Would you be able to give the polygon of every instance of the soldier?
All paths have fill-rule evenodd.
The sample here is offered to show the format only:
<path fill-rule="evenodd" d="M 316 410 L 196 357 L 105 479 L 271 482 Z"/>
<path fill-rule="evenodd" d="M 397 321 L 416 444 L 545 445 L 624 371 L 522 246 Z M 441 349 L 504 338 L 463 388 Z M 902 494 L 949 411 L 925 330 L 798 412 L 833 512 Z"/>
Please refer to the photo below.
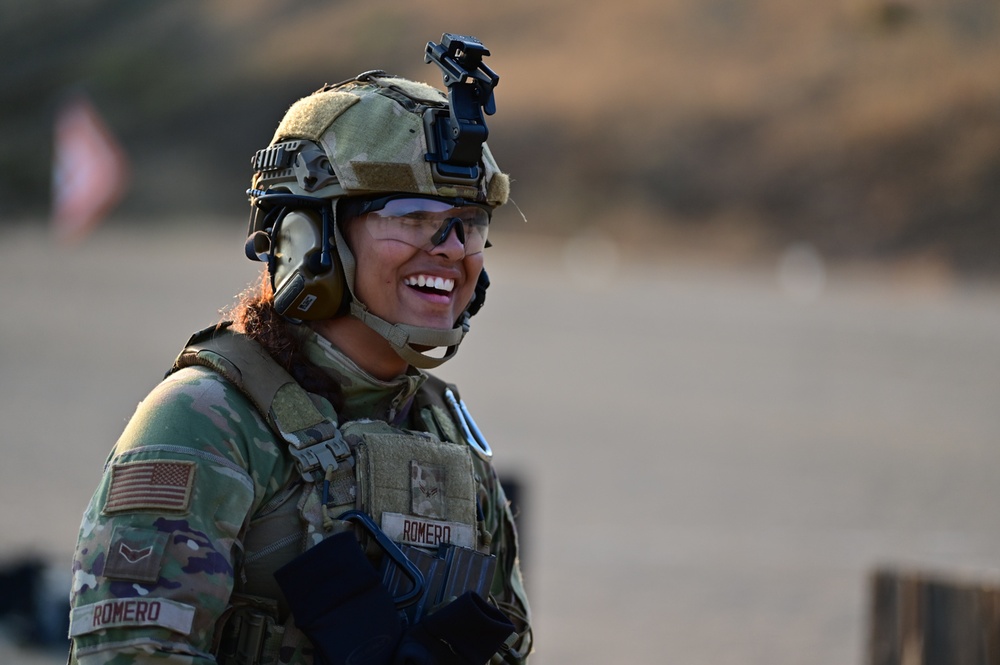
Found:
<path fill-rule="evenodd" d="M 482 112 L 491 113 L 497 77 L 480 59 L 490 53 L 474 38 L 445 35 L 441 44 L 428 43 L 427 58 L 445 69 L 448 92 L 376 71 L 324 88 L 290 106 L 269 145 L 254 156 L 247 255 L 266 264 L 260 283 L 248 290 L 223 322 L 193 336 L 162 383 L 141 403 L 107 460 L 103 477 L 83 517 L 74 563 L 70 663 L 298 664 L 321 663 L 524 663 L 531 648 L 530 617 L 518 563 L 515 525 L 485 442 L 455 389 L 426 372 L 454 356 L 489 286 L 482 262 L 492 211 L 507 201 L 509 185 L 486 144 Z"/>

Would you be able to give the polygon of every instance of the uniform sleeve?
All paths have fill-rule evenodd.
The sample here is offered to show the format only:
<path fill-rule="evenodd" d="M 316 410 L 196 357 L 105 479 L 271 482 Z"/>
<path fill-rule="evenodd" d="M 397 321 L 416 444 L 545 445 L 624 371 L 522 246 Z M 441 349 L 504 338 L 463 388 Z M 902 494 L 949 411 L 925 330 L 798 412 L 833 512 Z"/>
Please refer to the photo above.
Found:
<path fill-rule="evenodd" d="M 518 537 L 510 505 L 502 486 L 492 465 L 477 459 L 476 464 L 480 478 L 481 498 L 484 514 L 484 526 L 492 536 L 490 550 L 498 559 L 497 569 L 492 586 L 491 593 L 498 606 L 514 624 L 518 631 L 518 639 L 506 656 L 506 662 L 521 664 L 527 663 L 532 646 L 531 616 L 520 565 Z"/>
<path fill-rule="evenodd" d="M 234 582 L 234 567 L 242 527 L 272 480 L 267 466 L 275 448 L 266 426 L 246 399 L 221 377 L 201 367 L 178 371 L 159 385 L 139 406 L 108 459 L 102 479 L 83 517 L 73 564 L 70 629 L 73 646 L 71 661 L 81 665 L 162 663 L 196 665 L 216 663 L 211 653 L 215 625 L 227 606 Z"/>

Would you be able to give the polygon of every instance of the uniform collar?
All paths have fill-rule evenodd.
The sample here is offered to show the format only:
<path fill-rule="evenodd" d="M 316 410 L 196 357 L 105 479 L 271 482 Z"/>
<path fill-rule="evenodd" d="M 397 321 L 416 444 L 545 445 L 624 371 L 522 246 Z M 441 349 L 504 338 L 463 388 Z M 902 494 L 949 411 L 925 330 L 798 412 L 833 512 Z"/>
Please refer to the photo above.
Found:
<path fill-rule="evenodd" d="M 344 404 L 338 415 L 341 422 L 362 419 L 384 420 L 392 424 L 398 424 L 405 420 L 414 396 L 427 377 L 411 367 L 407 372 L 392 379 L 382 380 L 373 376 L 360 367 L 327 339 L 306 326 L 301 326 L 302 348 L 308 360 L 333 378 L 341 388 L 344 398 Z"/>

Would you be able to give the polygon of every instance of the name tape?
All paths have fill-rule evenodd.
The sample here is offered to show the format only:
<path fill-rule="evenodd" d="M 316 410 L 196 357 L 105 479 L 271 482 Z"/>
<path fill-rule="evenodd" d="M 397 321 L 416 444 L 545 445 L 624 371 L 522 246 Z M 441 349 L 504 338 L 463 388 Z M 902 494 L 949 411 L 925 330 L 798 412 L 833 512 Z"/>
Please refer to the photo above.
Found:
<path fill-rule="evenodd" d="M 394 541 L 415 546 L 433 548 L 444 543 L 462 546 L 471 549 L 475 548 L 475 534 L 472 526 L 463 523 L 429 519 L 397 513 L 385 512 L 382 516 L 382 530 Z"/>
<path fill-rule="evenodd" d="M 157 626 L 165 628 L 184 635 L 190 634 L 195 614 L 195 607 L 167 599 L 153 599 L 131 598 L 102 601 L 71 609 L 69 637 L 74 637 L 109 628 Z"/>

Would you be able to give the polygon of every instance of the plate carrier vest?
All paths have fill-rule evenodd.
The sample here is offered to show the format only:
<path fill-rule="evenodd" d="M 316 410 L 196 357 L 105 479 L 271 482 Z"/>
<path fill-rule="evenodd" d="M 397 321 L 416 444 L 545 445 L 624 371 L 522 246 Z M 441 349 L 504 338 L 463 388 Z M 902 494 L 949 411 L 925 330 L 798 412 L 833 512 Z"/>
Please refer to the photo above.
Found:
<path fill-rule="evenodd" d="M 457 388 L 430 375 L 414 397 L 413 409 L 419 418 L 427 406 L 444 441 L 430 433 L 396 429 L 382 421 L 353 421 L 342 424 L 324 415 L 310 394 L 255 341 L 229 329 L 229 322 L 195 332 L 176 359 L 168 375 L 185 367 L 204 366 L 221 375 L 249 399 L 294 460 L 298 473 L 244 523 L 235 564 L 235 585 L 229 607 L 217 623 L 213 652 L 221 665 L 269 665 L 278 661 L 279 649 L 309 641 L 294 625 L 272 572 L 330 535 L 355 527 L 334 517 L 354 508 L 368 513 L 378 523 L 384 514 L 398 517 L 406 510 L 410 468 L 391 470 L 387 457 L 399 467 L 400 457 L 416 450 L 428 467 L 446 469 L 450 488 L 444 500 L 450 520 L 467 534 L 465 545 L 483 553 L 489 550 L 489 534 L 480 528 L 477 475 L 469 452 L 473 445 L 482 450 L 469 436 L 468 423 L 455 409 Z M 375 543 L 367 542 L 366 552 L 375 557 Z"/>

